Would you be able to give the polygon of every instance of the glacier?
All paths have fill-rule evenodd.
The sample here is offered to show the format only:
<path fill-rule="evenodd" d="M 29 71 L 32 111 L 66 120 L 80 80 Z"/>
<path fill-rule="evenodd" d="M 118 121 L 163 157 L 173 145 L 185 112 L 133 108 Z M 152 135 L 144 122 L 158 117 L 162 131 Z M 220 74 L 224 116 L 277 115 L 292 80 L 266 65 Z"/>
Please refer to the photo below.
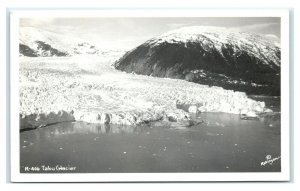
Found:
<path fill-rule="evenodd" d="M 115 69 L 112 65 L 119 56 L 115 52 L 107 53 L 101 56 L 97 55 L 65 57 L 20 57 L 19 79 L 20 85 L 19 98 L 20 96 L 20 129 L 36 128 L 66 121 L 81 121 L 92 123 L 127 125 L 137 125 L 153 123 L 153 126 L 160 125 L 179 128 L 201 123 L 201 119 L 196 119 L 191 116 L 198 112 L 224 112 L 228 113 L 239 114 L 246 111 L 252 113 L 259 114 L 270 110 L 265 107 L 265 103 L 248 98 L 245 93 L 231 90 L 226 90 L 220 87 L 203 85 L 178 79 L 160 78 L 123 72 Z"/>

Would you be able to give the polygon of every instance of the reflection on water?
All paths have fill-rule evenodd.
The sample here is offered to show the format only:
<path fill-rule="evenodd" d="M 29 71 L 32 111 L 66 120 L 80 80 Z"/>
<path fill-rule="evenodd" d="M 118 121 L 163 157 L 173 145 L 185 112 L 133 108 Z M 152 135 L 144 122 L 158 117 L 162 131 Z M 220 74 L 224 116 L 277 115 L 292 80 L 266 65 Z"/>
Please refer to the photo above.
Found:
<path fill-rule="evenodd" d="M 133 133 L 138 134 L 147 131 L 147 129 L 153 128 L 146 125 L 144 126 L 123 126 L 119 125 L 103 124 L 97 124 L 82 122 L 64 122 L 57 125 L 53 125 L 42 128 L 35 131 L 30 131 L 34 136 L 37 140 L 40 140 L 40 136 L 42 136 L 47 139 L 50 138 L 64 136 L 74 134 L 84 135 L 87 134 L 120 134 Z"/>
<path fill-rule="evenodd" d="M 54 136 L 59 136 L 71 134 L 110 134 L 108 133 L 118 134 L 133 133 L 137 134 L 145 132 L 149 132 L 147 131 L 153 127 L 148 125 L 134 126 L 117 125 L 107 124 L 97 124 L 82 122 L 65 122 L 67 123 L 62 123 L 58 125 L 50 126 L 43 129 L 43 133 L 46 137 L 50 138 Z M 241 120 L 238 115 L 222 113 L 202 113 L 197 117 L 204 119 L 204 123 L 208 126 L 218 126 L 223 127 L 228 126 L 233 124 L 241 126 L 245 125 L 248 123 L 254 124 L 258 123 L 263 123 L 263 128 L 276 128 L 280 127 L 280 114 L 269 114 L 259 117 L 261 118 L 250 120 Z M 202 125 L 194 126 L 186 129 L 192 130 Z M 38 133 L 40 131 L 34 131 L 34 134 Z M 41 135 L 37 135 L 38 138 Z"/>
<path fill-rule="evenodd" d="M 31 167 L 49 165 L 49 169 L 54 168 L 59 165 L 68 169 L 72 167 L 76 167 L 74 172 L 245 172 L 268 171 L 280 171 L 280 160 L 271 165 L 261 166 L 260 163 L 265 161 L 266 156 L 270 155 L 276 157 L 280 156 L 280 114 L 276 113 L 264 116 L 256 120 L 241 120 L 239 115 L 220 113 L 202 113 L 199 117 L 205 122 L 189 128 L 177 130 L 164 127 L 146 125 L 142 126 L 130 126 L 108 125 L 92 124 L 81 122 L 72 122 L 62 123 L 30 131 L 25 131 L 20 134 L 21 161 L 21 172 L 33 173 L 34 171 L 25 171 L 26 167 Z M 70 172 L 68 171 L 55 171 L 44 171 L 38 173 L 61 172 Z"/>

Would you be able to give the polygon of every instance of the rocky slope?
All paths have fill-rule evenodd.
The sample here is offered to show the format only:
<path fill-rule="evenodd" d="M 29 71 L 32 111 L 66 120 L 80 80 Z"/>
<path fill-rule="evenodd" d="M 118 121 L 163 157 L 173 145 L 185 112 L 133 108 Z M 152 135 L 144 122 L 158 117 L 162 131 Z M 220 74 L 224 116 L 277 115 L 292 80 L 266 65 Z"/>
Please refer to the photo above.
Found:
<path fill-rule="evenodd" d="M 182 79 L 189 81 L 212 86 L 219 86 L 224 88 L 246 92 L 248 94 L 280 95 L 280 56 L 281 52 L 280 45 L 275 39 L 271 40 L 270 38 L 255 34 L 227 30 L 226 28 L 194 26 L 196 27 L 187 27 L 171 31 L 149 40 L 126 54 L 115 63 L 116 68 L 123 71 L 152 76 Z"/>

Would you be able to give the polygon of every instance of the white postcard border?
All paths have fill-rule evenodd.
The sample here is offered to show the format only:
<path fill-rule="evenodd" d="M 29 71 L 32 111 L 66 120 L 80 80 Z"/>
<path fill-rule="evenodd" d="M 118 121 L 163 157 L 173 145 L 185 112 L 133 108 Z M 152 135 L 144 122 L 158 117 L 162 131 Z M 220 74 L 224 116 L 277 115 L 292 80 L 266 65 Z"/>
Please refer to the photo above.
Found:
<path fill-rule="evenodd" d="M 254 10 L 250 9 L 118 9 L 80 10 L 32 10 L 11 10 L 10 19 L 10 65 L 11 111 L 10 115 L 11 125 L 11 181 L 16 182 L 129 182 L 150 181 L 163 182 L 184 181 L 290 181 L 290 107 L 289 70 L 290 66 L 289 59 L 289 13 L 288 9 L 258 9 Z M 61 174 L 57 173 L 53 174 L 28 174 L 20 173 L 19 122 L 19 64 L 18 60 L 19 56 L 19 38 L 19 19 L 25 17 L 37 17 L 41 18 L 54 17 L 280 17 L 281 19 L 281 172 L 237 173 L 77 173 Z"/>

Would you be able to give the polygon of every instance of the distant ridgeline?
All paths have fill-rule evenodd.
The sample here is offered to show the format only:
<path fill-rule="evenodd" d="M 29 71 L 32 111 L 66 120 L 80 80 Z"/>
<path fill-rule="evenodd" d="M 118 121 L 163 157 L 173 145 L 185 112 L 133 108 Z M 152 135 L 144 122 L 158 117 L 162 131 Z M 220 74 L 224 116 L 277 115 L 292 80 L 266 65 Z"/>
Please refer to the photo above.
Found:
<path fill-rule="evenodd" d="M 168 32 L 158 37 L 149 40 L 131 51 L 128 52 L 115 63 L 116 68 L 123 71 L 152 76 L 182 79 L 193 82 L 213 86 L 219 86 L 228 89 L 245 92 L 248 94 L 265 95 L 280 95 L 280 64 L 281 51 L 279 42 L 260 35 L 242 32 L 232 31 L 223 28 L 215 27 L 186 27 L 180 29 Z"/>
<path fill-rule="evenodd" d="M 35 57 L 58 57 L 80 55 L 96 55 L 100 53 L 96 46 L 90 44 L 86 42 L 79 38 L 72 37 L 72 35 L 67 35 L 43 29 L 32 27 L 20 27 L 19 46 L 19 52 L 20 56 Z"/>
<path fill-rule="evenodd" d="M 67 56 L 68 54 L 69 53 L 62 52 L 54 48 L 50 45 L 42 41 L 35 41 L 35 46 L 36 46 L 35 50 L 26 45 L 19 43 L 19 51 L 20 55 L 31 57 L 37 57 L 42 56 L 40 57 L 56 56 L 58 57 L 63 56 Z"/>

